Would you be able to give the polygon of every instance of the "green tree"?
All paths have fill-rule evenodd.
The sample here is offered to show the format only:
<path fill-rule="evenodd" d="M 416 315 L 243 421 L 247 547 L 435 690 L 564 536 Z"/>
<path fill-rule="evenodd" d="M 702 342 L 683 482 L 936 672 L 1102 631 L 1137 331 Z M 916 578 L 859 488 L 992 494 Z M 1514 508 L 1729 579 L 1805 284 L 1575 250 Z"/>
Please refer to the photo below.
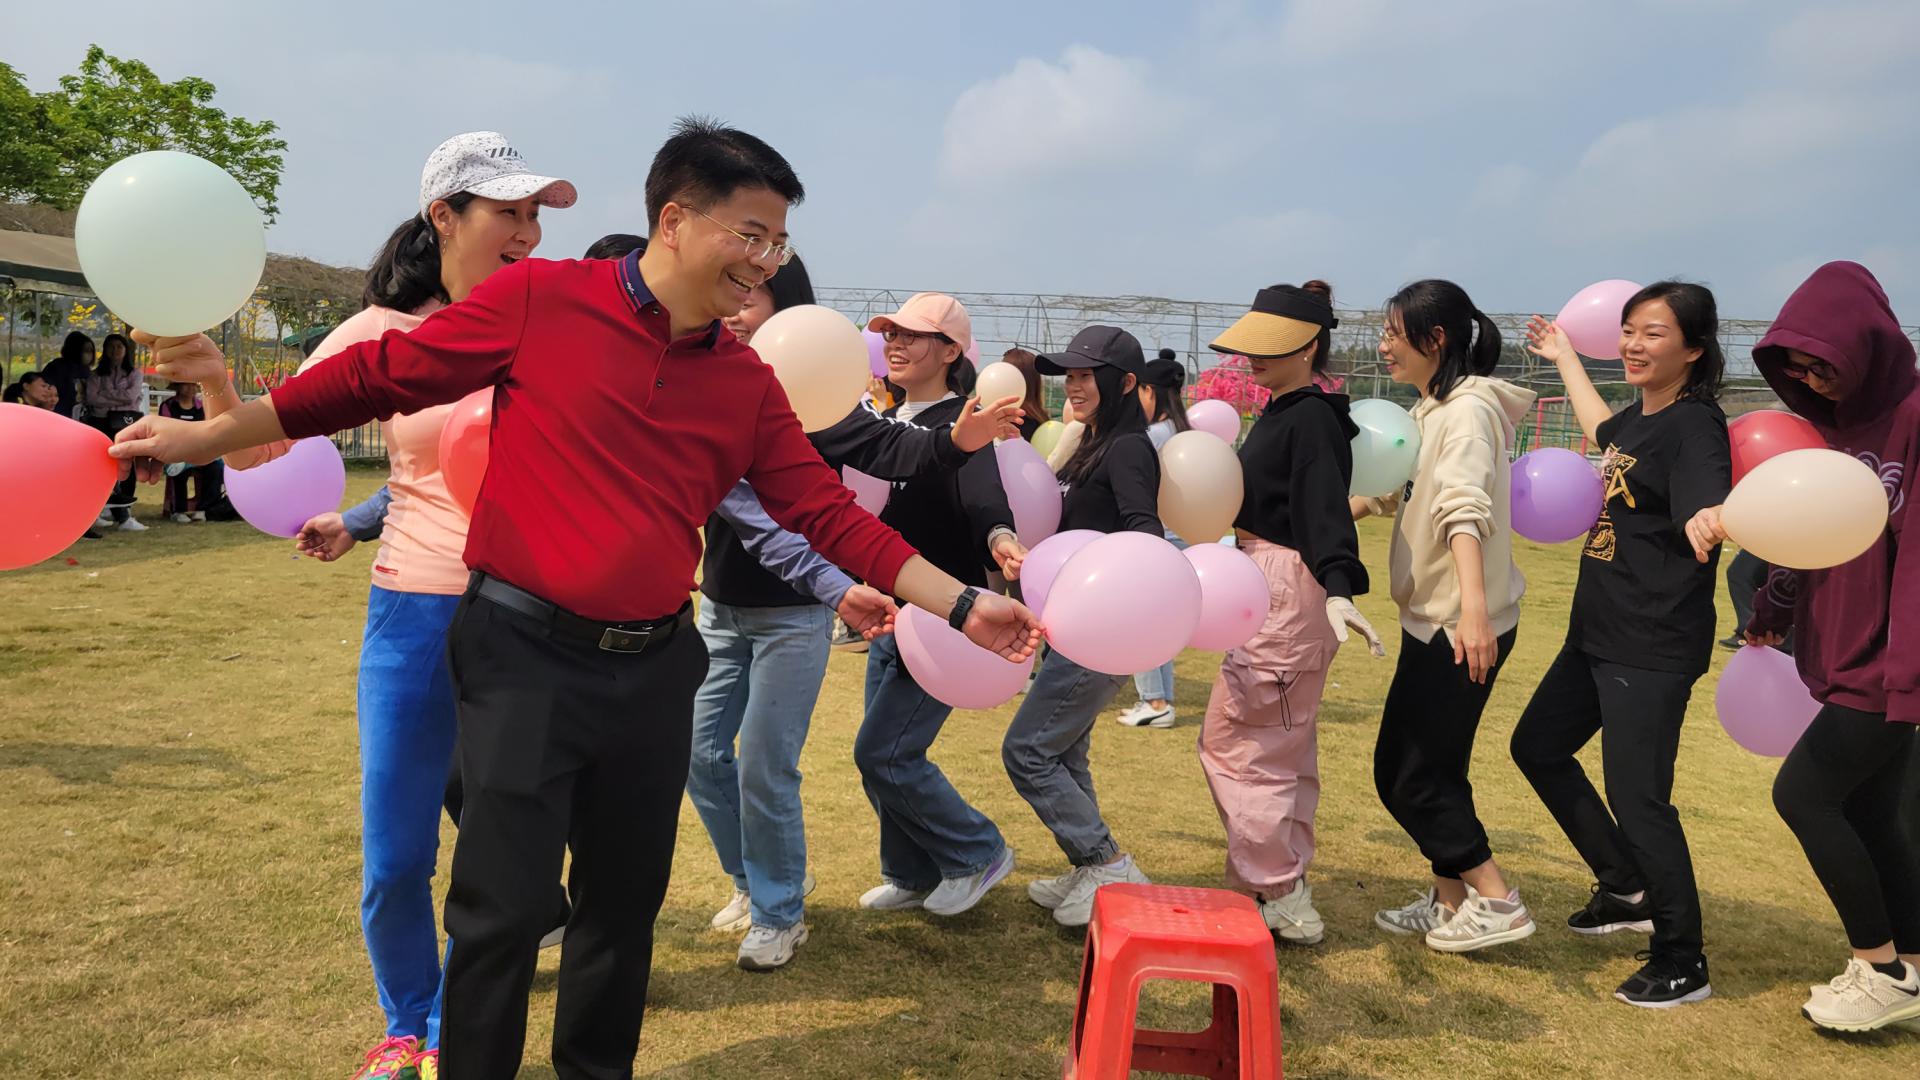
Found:
<path fill-rule="evenodd" d="M 58 90 L 31 95 L 14 69 L 0 64 L 0 196 L 29 199 L 67 208 L 76 207 L 90 183 L 112 163 L 132 154 L 166 148 L 196 154 L 225 169 L 247 190 L 270 221 L 278 214 L 277 195 L 287 143 L 276 137 L 277 124 L 231 116 L 210 104 L 216 92 L 213 83 L 191 76 L 171 82 L 162 81 L 145 62 L 115 57 L 93 44 L 76 73 L 61 77 Z"/>

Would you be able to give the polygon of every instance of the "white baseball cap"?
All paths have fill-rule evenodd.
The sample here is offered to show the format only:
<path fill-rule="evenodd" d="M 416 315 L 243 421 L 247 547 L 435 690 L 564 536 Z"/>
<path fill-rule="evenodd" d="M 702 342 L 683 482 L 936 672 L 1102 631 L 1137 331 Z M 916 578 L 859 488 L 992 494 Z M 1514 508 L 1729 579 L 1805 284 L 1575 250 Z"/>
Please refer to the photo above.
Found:
<path fill-rule="evenodd" d="M 433 202 L 463 192 L 495 200 L 514 201 L 534 196 L 540 205 L 562 209 L 574 204 L 578 193 L 569 181 L 535 174 L 527 169 L 518 151 L 500 134 L 489 130 L 459 134 L 443 142 L 430 154 L 422 173 L 419 209 L 423 218 Z"/>

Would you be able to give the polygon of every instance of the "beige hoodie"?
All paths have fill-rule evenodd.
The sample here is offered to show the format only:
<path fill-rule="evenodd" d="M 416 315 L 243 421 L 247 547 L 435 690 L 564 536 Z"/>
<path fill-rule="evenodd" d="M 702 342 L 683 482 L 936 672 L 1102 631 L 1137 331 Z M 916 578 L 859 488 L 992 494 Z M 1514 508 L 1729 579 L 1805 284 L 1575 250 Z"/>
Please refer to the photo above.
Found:
<path fill-rule="evenodd" d="M 1471 534 L 1481 541 L 1487 613 L 1494 633 L 1503 634 L 1517 626 L 1525 579 L 1511 558 L 1509 450 L 1518 424 L 1536 399 L 1534 392 L 1497 379 L 1471 375 L 1456 386 L 1444 402 L 1425 397 L 1411 410 L 1422 439 L 1410 493 L 1401 507 L 1399 496 L 1366 500 L 1373 514 L 1396 514 L 1390 557 L 1391 595 L 1400 608 L 1402 628 L 1425 644 L 1444 628 L 1450 641 L 1461 614 L 1461 595 L 1448 542 L 1455 534 Z"/>

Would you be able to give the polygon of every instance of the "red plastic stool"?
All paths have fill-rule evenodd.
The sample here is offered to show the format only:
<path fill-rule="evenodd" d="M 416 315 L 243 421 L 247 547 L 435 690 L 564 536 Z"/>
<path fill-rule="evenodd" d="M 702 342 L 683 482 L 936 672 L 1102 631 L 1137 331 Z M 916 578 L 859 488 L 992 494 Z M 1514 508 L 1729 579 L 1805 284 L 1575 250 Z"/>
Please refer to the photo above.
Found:
<path fill-rule="evenodd" d="M 1118 884 L 1101 887 L 1095 896 L 1072 1039 L 1063 1075 L 1066 1080 L 1114 1080 L 1136 1069 L 1232 1080 L 1278 1080 L 1282 1076 L 1276 954 L 1269 930 L 1251 898 L 1224 890 Z M 1135 1016 L 1142 984 L 1153 977 L 1214 983 L 1212 1025 L 1204 1031 L 1186 1033 L 1135 1029 Z"/>

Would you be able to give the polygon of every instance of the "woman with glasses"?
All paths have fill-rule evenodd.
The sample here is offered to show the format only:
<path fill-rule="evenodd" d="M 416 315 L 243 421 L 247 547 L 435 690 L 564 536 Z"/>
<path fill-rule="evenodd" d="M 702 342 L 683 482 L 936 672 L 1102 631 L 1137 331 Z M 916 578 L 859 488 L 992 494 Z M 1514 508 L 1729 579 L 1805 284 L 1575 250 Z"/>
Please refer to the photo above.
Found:
<path fill-rule="evenodd" d="M 1001 757 L 1013 785 L 1047 827 L 1071 866 L 1065 874 L 1029 883 L 1028 898 L 1051 911 L 1055 922 L 1071 928 L 1087 925 L 1097 888 L 1117 882 L 1147 883 L 1149 879 L 1114 838 L 1098 807 L 1087 754 L 1096 719 L 1128 678 L 1084 669 L 1056 648 L 1039 661 L 1031 685 L 1004 738 Z M 1056 473 L 1064 491 L 1060 530 L 1135 531 L 1162 538 L 1165 530 L 1158 516 L 1159 459 L 1147 432 L 1151 393 L 1142 393 L 1146 366 L 1137 338 L 1111 326 L 1090 326 L 1077 333 L 1064 352 L 1040 355 L 1035 365 L 1042 374 L 1064 375 L 1069 408 L 1082 425 L 1079 441 Z"/>
<path fill-rule="evenodd" d="M 1747 637 L 1749 647 L 1775 643 L 1791 627 L 1798 670 L 1822 708 L 1782 765 L 1772 790 L 1776 810 L 1794 833 L 1839 916 L 1853 953 L 1841 975 L 1813 989 L 1801 1012 L 1816 1025 L 1839 1031 L 1868 1031 L 1920 1017 L 1920 833 L 1920 648 L 1920 543 L 1904 544 L 1906 524 L 1920 528 L 1920 494 L 1914 482 L 1920 457 L 1920 382 L 1913 348 L 1875 277 L 1859 263 L 1836 262 L 1823 265 L 1789 297 L 1775 322 L 1752 350 L 1757 367 L 1787 406 L 1813 424 L 1832 446 L 1856 457 L 1878 473 L 1891 507 L 1887 528 L 1865 553 L 1839 566 L 1813 572 L 1775 568 L 1757 598 Z"/>
<path fill-rule="evenodd" d="M 927 754 L 952 710 L 918 686 L 890 635 L 870 643 L 865 684 L 865 713 L 853 753 L 869 799 L 879 819 L 881 883 L 859 898 L 861 908 L 881 911 L 922 908 L 935 915 L 954 916 L 972 908 L 1014 868 L 1014 856 L 995 824 L 967 802 Z M 880 518 L 930 561 L 969 587 L 984 588 L 989 560 L 1014 580 L 1026 552 L 1016 535 L 994 454 L 983 452 L 954 470 L 897 483 Z M 888 418 L 930 427 L 952 422 L 967 410 L 975 372 L 963 355 L 972 342 L 970 319 L 963 305 L 944 294 L 922 293 L 909 298 L 897 313 L 872 320 L 868 327 L 885 335 L 888 381 L 904 393 L 904 400 L 888 411 Z"/>
<path fill-rule="evenodd" d="M 1536 394 L 1493 377 L 1502 348 L 1498 328 L 1455 283 L 1430 278 L 1405 287 L 1389 300 L 1379 349 L 1394 382 L 1413 386 L 1420 399 L 1411 411 L 1420 433 L 1418 461 L 1404 496 L 1355 500 L 1356 514 L 1394 512 L 1390 591 L 1400 611 L 1401 650 L 1384 706 L 1374 759 L 1375 784 L 1386 808 L 1415 842 L 1432 870 L 1432 885 L 1408 905 L 1375 913 L 1378 927 L 1397 936 L 1419 934 L 1436 951 L 1464 952 L 1521 940 L 1536 931 L 1527 908 L 1501 874 L 1475 806 L 1468 774 L 1477 727 L 1497 676 L 1514 644 L 1525 582 L 1512 557 L 1509 447 Z"/>
<path fill-rule="evenodd" d="M 1614 993 L 1617 1000 L 1640 1007 L 1664 1008 L 1703 1000 L 1712 995 L 1703 945 L 1701 908 L 1686 837 L 1671 795 L 1683 721 L 1694 683 L 1710 667 L 1716 620 L 1714 597 L 1719 548 L 1709 523 L 1729 491 L 1731 466 L 1726 419 L 1716 400 L 1724 369 L 1714 296 L 1702 286 L 1665 280 L 1638 291 L 1622 309 L 1620 347 L 1626 380 L 1639 397 L 1616 414 L 1595 389 L 1569 339 L 1556 325 L 1537 316 L 1528 327 L 1528 349 L 1556 365 L 1587 439 L 1604 449 L 1605 502 L 1583 550 L 1565 644 L 1538 686 L 1511 736 L 1512 756 L 1597 879 L 1589 903 L 1566 920 L 1575 933 L 1592 936 L 1628 930 L 1653 934 L 1647 962 Z M 1605 800 L 1574 756 L 1597 734 L 1601 735 Z"/>
<path fill-rule="evenodd" d="M 786 965 L 809 938 L 803 899 L 812 889 L 800 793 L 799 760 L 829 658 L 828 621 L 835 611 L 857 635 L 863 626 L 874 636 L 892 612 L 888 598 L 851 578 L 808 548 L 804 539 L 774 527 L 749 486 L 742 481 L 707 521 L 697 625 L 710 655 L 707 675 L 695 699 L 688 791 L 733 887 L 730 899 L 710 920 L 714 931 L 744 932 L 736 960 L 742 970 L 767 971 Z M 923 476 L 936 483 L 977 456 L 992 464 L 991 440 L 1016 433 L 1018 399 L 1008 397 L 983 409 L 949 409 L 951 423 L 886 420 L 862 404 L 840 422 L 808 437 L 825 461 L 837 468 L 851 467 L 881 479 L 906 481 Z M 790 254 L 784 267 L 753 290 L 739 314 L 723 322 L 740 340 L 749 344 L 760 327 L 779 310 L 816 302 L 806 267 Z"/>

